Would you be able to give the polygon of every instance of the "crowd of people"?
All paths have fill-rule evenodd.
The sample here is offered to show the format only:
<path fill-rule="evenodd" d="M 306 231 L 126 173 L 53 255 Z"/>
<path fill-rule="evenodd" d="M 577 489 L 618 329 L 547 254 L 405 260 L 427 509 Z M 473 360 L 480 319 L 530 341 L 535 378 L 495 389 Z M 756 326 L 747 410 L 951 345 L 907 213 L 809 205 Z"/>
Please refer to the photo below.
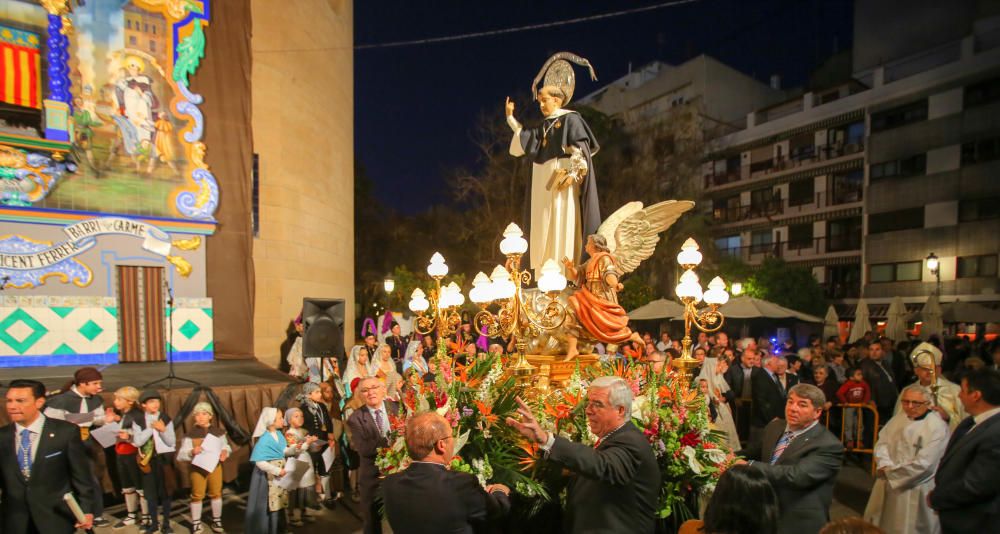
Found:
<path fill-rule="evenodd" d="M 705 395 L 713 429 L 726 434 L 729 445 L 742 459 L 722 477 L 698 524 L 685 525 L 689 532 L 850 532 L 850 524 L 828 525 L 834 483 L 847 451 L 870 452 L 878 475 L 863 519 L 886 532 L 951 532 L 988 527 L 1000 517 L 1000 495 L 994 474 L 1000 466 L 1000 378 L 999 344 L 972 344 L 962 340 L 894 343 L 870 333 L 852 345 L 813 337 L 805 347 L 748 337 L 734 342 L 721 332 L 698 337 L 692 352 L 699 362 L 694 381 Z M 370 334 L 343 359 L 304 359 L 294 346 L 289 355 L 290 372 L 303 379 L 297 401 L 264 408 L 254 429 L 244 532 L 278 534 L 316 519 L 316 510 L 334 506 L 347 495 L 359 505 L 365 533 L 381 532 L 384 517 L 396 532 L 475 531 L 502 523 L 510 508 L 510 489 L 500 484 L 481 485 L 474 477 L 444 469 L 455 450 L 450 424 L 432 411 L 409 417 L 404 434 L 412 466 L 384 478 L 375 463 L 379 449 L 386 446 L 401 395 L 421 383 L 436 380 L 438 342 L 431 336 L 404 337 L 395 324 L 382 342 Z M 171 532 L 171 494 L 164 470 L 174 462 L 188 463 L 191 531 L 222 532 L 222 466 L 234 448 L 211 403 L 200 402 L 174 422 L 156 390 L 116 389 L 111 407 L 103 405 L 101 372 L 90 367 L 77 370 L 70 385 L 49 396 L 40 382 L 19 379 L 8 386 L 5 405 L 11 424 L 0 429 L 0 490 L 4 532 L 71 532 L 77 527 L 138 525 L 144 532 Z M 661 483 L 650 444 L 631 422 L 632 391 L 621 379 L 603 376 L 590 384 L 585 413 L 598 442 L 593 446 L 574 443 L 541 427 L 526 405 L 504 422 L 573 475 L 565 500 L 564 525 L 572 532 L 654 532 L 656 500 Z M 642 343 L 598 349 L 603 359 L 638 359 L 660 373 L 679 355 L 679 344 L 664 333 L 657 341 L 646 333 Z M 480 340 L 467 327 L 444 343 L 455 358 L 469 364 L 484 352 L 509 353 L 503 340 Z M 113 457 L 126 510 L 124 517 L 110 518 L 103 512 L 103 458 Z M 84 515 L 76 518 L 62 500 L 66 493 L 74 494 Z"/>

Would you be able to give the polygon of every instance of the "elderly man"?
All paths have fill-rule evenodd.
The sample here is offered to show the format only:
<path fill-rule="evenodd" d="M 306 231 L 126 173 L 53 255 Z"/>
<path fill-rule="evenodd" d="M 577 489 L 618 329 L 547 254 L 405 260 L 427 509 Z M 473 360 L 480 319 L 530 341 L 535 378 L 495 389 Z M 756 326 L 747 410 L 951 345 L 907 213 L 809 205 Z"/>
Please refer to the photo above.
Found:
<path fill-rule="evenodd" d="M 937 412 L 948 425 L 952 432 L 967 415 L 959 398 L 961 390 L 960 386 L 945 378 L 941 373 L 942 352 L 932 344 L 924 342 L 915 347 L 910 356 L 914 361 L 914 373 L 918 379 L 918 383 L 931 391 L 931 409 Z M 897 402 L 895 409 L 896 414 L 900 413 L 902 407 L 900 402 Z"/>
<path fill-rule="evenodd" d="M 788 392 L 779 380 L 778 373 L 784 359 L 778 356 L 769 356 L 762 368 L 754 368 L 751 373 L 751 384 L 752 406 L 749 441 L 753 442 L 759 440 L 762 431 L 773 420 L 782 418 L 784 414 L 784 408 Z"/>
<path fill-rule="evenodd" d="M 388 415 L 398 413 L 398 403 L 386 400 L 386 385 L 376 377 L 362 378 L 356 388 L 356 392 L 363 400 L 365 405 L 352 412 L 347 424 L 351 431 L 351 445 L 360 457 L 358 476 L 362 519 L 365 534 L 380 534 L 382 530 L 380 514 L 374 498 L 379 486 L 379 470 L 374 463 L 379 449 L 388 445 L 387 436 L 390 428 Z"/>
<path fill-rule="evenodd" d="M 585 411 L 591 430 L 599 438 L 593 446 L 573 442 L 545 431 L 533 416 L 530 408 L 518 398 L 520 421 L 508 417 L 506 422 L 528 439 L 540 445 L 550 459 L 560 463 L 575 474 L 568 488 L 567 506 L 568 532 L 608 532 L 653 533 L 658 497 L 661 488 L 659 471 L 653 451 L 643 434 L 631 421 L 632 392 L 627 383 L 619 377 L 600 377 L 590 383 Z"/>
<path fill-rule="evenodd" d="M 993 532 L 1000 522 L 1000 487 L 997 483 L 997 474 L 1000 470 L 1000 388 L 1000 372 L 993 370 L 972 371 L 962 379 L 961 401 L 969 416 L 960 423 L 950 440 L 935 476 L 935 487 L 928 500 L 930 506 L 938 512 L 944 534 Z"/>
<path fill-rule="evenodd" d="M 903 411 L 893 416 L 880 433 L 874 453 L 878 469 L 878 474 L 864 513 L 865 519 L 888 532 L 902 532 L 920 534 L 936 534 L 940 532 L 940 523 L 934 511 L 926 506 L 926 498 L 934 487 L 933 477 L 947 444 L 948 426 L 936 412 L 931 409 L 931 393 L 927 388 L 918 384 L 913 384 L 904 388 L 899 400 Z"/>
<path fill-rule="evenodd" d="M 407 469 L 388 476 L 382 483 L 385 512 L 393 531 L 398 534 L 473 533 L 484 529 L 488 524 L 501 518 L 509 511 L 509 488 L 501 484 L 490 485 L 484 490 L 473 475 L 447 469 L 447 465 L 454 456 L 454 439 L 451 426 L 445 418 L 432 411 L 415 414 L 407 421 L 405 437 L 408 452 L 413 461 Z"/>
<path fill-rule="evenodd" d="M 759 468 L 771 483 L 777 493 L 780 511 L 778 534 L 812 534 L 817 532 L 828 522 L 834 484 L 842 462 L 844 447 L 834 435 L 818 422 L 825 399 L 823 392 L 814 385 L 798 384 L 791 388 L 785 408 L 785 419 L 772 420 L 763 430 L 762 439 L 738 454 L 750 459 L 750 465 Z"/>

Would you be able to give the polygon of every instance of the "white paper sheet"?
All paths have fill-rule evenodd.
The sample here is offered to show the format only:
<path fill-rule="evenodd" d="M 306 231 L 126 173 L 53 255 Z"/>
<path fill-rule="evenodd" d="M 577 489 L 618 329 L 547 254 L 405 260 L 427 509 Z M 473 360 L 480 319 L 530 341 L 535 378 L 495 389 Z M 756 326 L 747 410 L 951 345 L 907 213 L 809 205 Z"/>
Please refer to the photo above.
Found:
<path fill-rule="evenodd" d="M 78 425 L 80 425 L 93 422 L 95 418 L 95 414 L 92 412 L 85 413 L 65 413 L 65 421 Z"/>
<path fill-rule="evenodd" d="M 220 462 L 223 445 L 222 440 L 213 434 L 209 434 L 202 440 L 201 447 L 202 451 L 192 459 L 192 465 L 200 468 L 211 474 Z"/>
<path fill-rule="evenodd" d="M 322 454 L 322 456 L 326 470 L 329 471 L 334 462 L 335 458 L 335 453 L 333 447 L 328 447 Z"/>
<path fill-rule="evenodd" d="M 168 445 L 161 439 L 160 432 L 153 430 L 153 436 L 156 453 L 159 454 L 175 452 L 175 448 Z M 174 434 L 174 429 L 173 422 L 166 424 L 165 433 Z"/>
<path fill-rule="evenodd" d="M 310 462 L 300 461 L 294 458 L 289 458 L 286 462 L 284 468 L 286 472 L 285 476 L 279 479 L 278 485 L 284 489 L 289 490 L 297 489 L 300 482 L 307 471 L 312 468 Z"/>
<path fill-rule="evenodd" d="M 118 433 L 121 429 L 119 422 L 111 422 L 95 429 L 89 434 L 100 444 L 103 449 L 114 445 L 117 441 Z"/>

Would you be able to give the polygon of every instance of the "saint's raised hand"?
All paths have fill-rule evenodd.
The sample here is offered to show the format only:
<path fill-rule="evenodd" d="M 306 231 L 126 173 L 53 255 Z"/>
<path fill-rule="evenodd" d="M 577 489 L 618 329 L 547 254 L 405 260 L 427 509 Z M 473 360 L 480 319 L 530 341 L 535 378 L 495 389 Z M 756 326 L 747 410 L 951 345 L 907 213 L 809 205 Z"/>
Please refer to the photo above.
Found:
<path fill-rule="evenodd" d="M 515 103 L 508 97 L 506 97 L 505 106 L 505 113 L 508 118 L 513 115 L 515 108 Z"/>

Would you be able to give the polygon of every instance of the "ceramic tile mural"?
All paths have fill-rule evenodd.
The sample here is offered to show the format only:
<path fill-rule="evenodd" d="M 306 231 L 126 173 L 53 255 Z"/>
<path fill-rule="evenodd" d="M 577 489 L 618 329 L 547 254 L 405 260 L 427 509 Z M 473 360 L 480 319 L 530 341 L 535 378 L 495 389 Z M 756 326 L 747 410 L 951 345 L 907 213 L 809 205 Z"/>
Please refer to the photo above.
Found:
<path fill-rule="evenodd" d="M 113 364 L 118 362 L 118 340 L 119 326 L 116 299 L 111 297 L 83 297 L 5 296 L 0 299 L 0 367 Z M 208 298 L 179 298 L 173 313 L 172 352 L 176 362 L 213 360 L 212 300 Z"/>

